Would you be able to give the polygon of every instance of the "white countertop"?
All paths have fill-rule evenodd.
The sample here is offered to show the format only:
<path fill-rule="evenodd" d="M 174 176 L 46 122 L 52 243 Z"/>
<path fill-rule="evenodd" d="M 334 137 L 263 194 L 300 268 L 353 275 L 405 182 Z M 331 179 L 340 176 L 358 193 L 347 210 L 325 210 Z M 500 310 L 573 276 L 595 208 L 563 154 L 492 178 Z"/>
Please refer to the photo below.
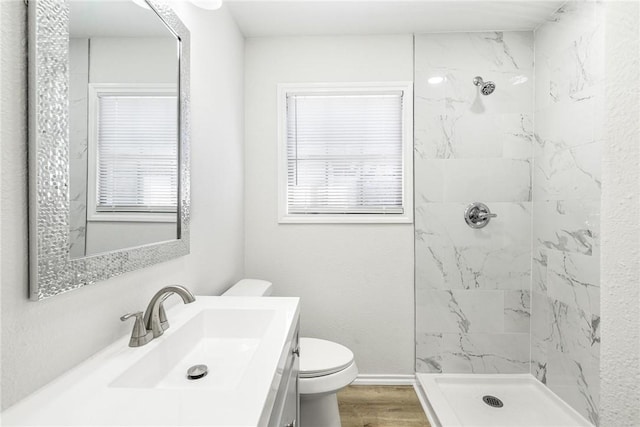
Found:
<path fill-rule="evenodd" d="M 299 298 L 209 297 L 197 296 L 194 303 L 186 305 L 180 303 L 167 311 L 171 327 L 160 337 L 141 347 L 135 348 L 128 347 L 129 335 L 120 339 L 81 364 L 3 412 L 1 420 L 3 426 L 202 426 L 253 427 L 266 425 L 271 411 L 287 354 L 284 350 L 293 337 L 299 317 Z M 166 387 L 128 387 L 114 386 L 126 371 L 165 343 L 183 326 L 205 310 L 274 310 L 274 315 L 266 328 L 264 341 L 256 351 L 250 365 L 231 389 L 199 386 L 174 388 Z"/>

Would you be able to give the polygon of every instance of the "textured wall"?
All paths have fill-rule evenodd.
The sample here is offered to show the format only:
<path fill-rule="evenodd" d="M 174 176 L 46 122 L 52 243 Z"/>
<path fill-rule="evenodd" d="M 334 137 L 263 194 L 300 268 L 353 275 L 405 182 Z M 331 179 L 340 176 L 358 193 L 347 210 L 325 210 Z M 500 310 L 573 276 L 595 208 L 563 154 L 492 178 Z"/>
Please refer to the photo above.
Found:
<path fill-rule="evenodd" d="M 529 313 L 532 125 L 533 101 L 533 34 L 529 32 L 431 34 L 415 36 L 415 206 L 416 320 L 416 368 L 417 372 L 476 373 L 500 373 L 529 372 Z M 484 202 L 498 215 L 487 227 L 475 230 L 467 226 L 463 218 L 465 207 L 474 201 Z M 471 82 L 476 75 L 495 82 L 497 87 L 493 94 L 484 97 Z M 444 77 L 442 82 L 428 82 L 432 77 Z"/>
<path fill-rule="evenodd" d="M 227 11 L 205 12 L 182 1 L 176 4 L 177 12 L 191 31 L 192 51 L 192 230 L 190 255 L 39 302 L 27 300 L 27 238 L 26 39 L 25 5 L 21 0 L 0 1 L 1 58 L 1 177 L 1 223 L 2 361 L 1 365 L 2 408 L 6 408 L 130 331 L 132 325 L 120 322 L 118 317 L 124 313 L 143 309 L 155 291 L 165 284 L 183 283 L 197 294 L 219 294 L 243 275 L 243 108 L 242 104 L 244 40 Z"/>
<path fill-rule="evenodd" d="M 602 427 L 640 427 L 640 39 L 640 8 L 637 2 L 605 2 L 606 16 L 606 81 L 605 85 L 606 103 L 606 113 L 605 142 L 602 159 L 602 218 L 601 222 L 602 246 L 601 305 L 602 322 L 601 333 L 602 337 L 600 374 L 601 384 L 600 416 Z"/>
<path fill-rule="evenodd" d="M 532 361 L 532 373 L 584 416 L 597 425 L 598 421 L 600 318 L 600 267 L 600 196 L 601 190 L 600 163 L 602 146 L 603 104 L 603 53 L 604 29 L 601 20 L 602 4 L 594 2 L 569 2 L 535 32 L 536 69 L 535 156 L 533 196 Z"/>
<path fill-rule="evenodd" d="M 277 83 L 412 81 L 412 36 L 254 38 L 246 41 L 245 93 L 246 119 L 246 193 L 245 197 L 246 257 L 246 276 L 266 279 L 274 282 L 276 295 L 301 296 L 301 326 L 303 334 L 333 340 L 349 347 L 353 351 L 362 374 L 413 374 L 414 340 L 413 313 L 412 224 L 277 224 Z"/>

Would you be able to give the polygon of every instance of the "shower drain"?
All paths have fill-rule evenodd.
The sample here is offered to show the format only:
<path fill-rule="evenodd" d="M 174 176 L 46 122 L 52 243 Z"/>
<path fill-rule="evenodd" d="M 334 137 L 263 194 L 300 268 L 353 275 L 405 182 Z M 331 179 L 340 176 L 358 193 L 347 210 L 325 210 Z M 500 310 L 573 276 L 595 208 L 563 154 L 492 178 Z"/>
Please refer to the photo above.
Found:
<path fill-rule="evenodd" d="M 486 404 L 492 407 L 499 408 L 503 407 L 503 403 L 499 398 L 489 395 L 485 395 L 482 399 Z"/>

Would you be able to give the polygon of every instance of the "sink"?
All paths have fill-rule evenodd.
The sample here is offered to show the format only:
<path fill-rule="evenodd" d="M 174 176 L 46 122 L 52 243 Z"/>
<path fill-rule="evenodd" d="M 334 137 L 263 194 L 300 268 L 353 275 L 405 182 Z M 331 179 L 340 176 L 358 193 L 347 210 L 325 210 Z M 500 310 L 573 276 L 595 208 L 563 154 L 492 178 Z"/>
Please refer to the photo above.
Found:
<path fill-rule="evenodd" d="M 203 310 L 160 343 L 155 349 L 129 368 L 112 383 L 111 387 L 167 388 L 201 388 L 223 390 L 235 390 L 250 365 L 275 318 L 276 310 L 255 309 L 237 310 L 210 310 Z M 190 367 L 200 364 L 207 365 L 209 369 L 206 376 L 197 380 L 187 379 L 187 371 Z"/>
<path fill-rule="evenodd" d="M 189 426 L 261 427 L 267 425 L 274 403 L 291 344 L 295 337 L 299 315 L 299 298 L 259 297 L 196 297 L 195 303 L 174 305 L 167 313 L 171 326 L 159 337 L 141 347 L 129 348 L 127 335 L 2 413 L 2 425 L 11 426 Z M 208 365 L 208 375 L 196 380 L 187 379 L 187 369 L 200 364 Z"/>

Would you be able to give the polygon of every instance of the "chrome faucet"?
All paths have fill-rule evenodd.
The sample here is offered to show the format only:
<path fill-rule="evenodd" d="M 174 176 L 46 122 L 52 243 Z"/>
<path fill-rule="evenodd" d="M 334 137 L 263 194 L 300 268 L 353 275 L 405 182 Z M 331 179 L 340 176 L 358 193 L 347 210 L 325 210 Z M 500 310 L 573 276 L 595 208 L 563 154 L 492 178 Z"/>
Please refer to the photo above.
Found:
<path fill-rule="evenodd" d="M 141 346 L 162 335 L 169 325 L 163 303 L 166 299 L 175 293 L 179 295 L 185 304 L 191 303 L 195 301 L 194 295 L 185 287 L 178 285 L 170 285 L 162 288 L 153 296 L 144 314 L 141 312 L 125 315 L 120 318 L 124 321 L 132 317 L 136 318 L 129 345 L 131 347 L 136 347 Z"/>
<path fill-rule="evenodd" d="M 144 323 L 147 330 L 153 331 L 153 338 L 156 338 L 162 335 L 163 333 L 169 326 L 163 304 L 166 299 L 174 293 L 179 295 L 185 304 L 191 303 L 195 301 L 195 298 L 191 292 L 183 286 L 175 285 L 171 285 L 160 289 L 152 298 L 148 305 L 144 315 Z"/>

